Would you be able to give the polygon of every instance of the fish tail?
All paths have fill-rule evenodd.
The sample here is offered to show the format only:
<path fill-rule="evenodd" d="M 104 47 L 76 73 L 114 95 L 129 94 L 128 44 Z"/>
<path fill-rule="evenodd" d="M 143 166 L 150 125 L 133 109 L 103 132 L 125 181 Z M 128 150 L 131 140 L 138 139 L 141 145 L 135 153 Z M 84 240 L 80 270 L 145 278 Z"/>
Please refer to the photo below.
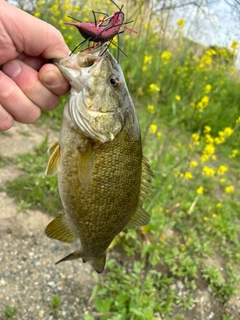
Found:
<path fill-rule="evenodd" d="M 65 261 L 77 259 L 81 257 L 81 255 L 79 251 L 78 249 L 77 251 L 73 252 L 60 260 L 54 264 L 58 264 Z"/>
<path fill-rule="evenodd" d="M 93 268 L 94 268 L 97 273 L 102 273 L 104 270 L 106 259 L 106 253 L 104 252 L 100 257 L 93 260 L 91 260 L 91 264 Z"/>

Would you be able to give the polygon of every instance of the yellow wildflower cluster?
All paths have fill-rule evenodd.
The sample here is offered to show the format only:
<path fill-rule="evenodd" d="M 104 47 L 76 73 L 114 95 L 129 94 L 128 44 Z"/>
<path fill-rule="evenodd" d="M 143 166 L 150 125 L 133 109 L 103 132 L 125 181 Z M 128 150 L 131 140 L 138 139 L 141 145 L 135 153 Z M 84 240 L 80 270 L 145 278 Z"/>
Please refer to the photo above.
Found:
<path fill-rule="evenodd" d="M 194 133 L 192 135 L 193 144 L 198 146 L 200 144 L 200 140 L 199 142 L 200 139 L 200 136 L 198 134 Z"/>
<path fill-rule="evenodd" d="M 208 106 L 210 98 L 209 100 L 209 96 L 205 95 L 201 98 L 201 99 L 196 105 L 197 109 L 201 112 Z"/>
<path fill-rule="evenodd" d="M 144 58 L 142 69 L 142 71 L 146 71 L 148 68 L 148 64 L 149 66 L 152 62 L 152 55 L 145 55 Z"/>
<path fill-rule="evenodd" d="M 157 131 L 157 125 L 153 124 L 151 124 L 149 128 L 150 133 L 155 134 Z"/>
<path fill-rule="evenodd" d="M 234 149 L 233 148 L 232 153 L 229 157 L 231 158 L 235 158 L 239 153 L 240 152 L 236 149 Z"/>
<path fill-rule="evenodd" d="M 231 49 L 236 50 L 238 48 L 239 44 L 237 41 L 233 41 L 231 45 Z"/>
<path fill-rule="evenodd" d="M 205 166 L 202 171 L 203 176 L 204 175 L 213 176 L 215 175 L 215 170 L 209 167 Z"/>
<path fill-rule="evenodd" d="M 191 172 L 187 171 L 185 173 L 181 173 L 178 175 L 182 178 L 187 179 L 185 180 L 189 180 L 193 179 L 193 176 Z"/>
<path fill-rule="evenodd" d="M 228 193 L 233 193 L 234 191 L 234 186 L 230 185 L 230 186 L 225 187 L 225 192 Z"/>
<path fill-rule="evenodd" d="M 176 95 L 175 98 L 178 102 L 179 101 L 181 100 L 181 96 L 180 95 Z"/>
<path fill-rule="evenodd" d="M 223 131 L 219 131 L 218 134 L 218 138 L 217 136 L 214 140 L 217 145 L 224 143 L 226 141 L 226 137 L 230 137 L 233 133 L 233 129 L 229 127 L 225 128 Z"/>
<path fill-rule="evenodd" d="M 201 185 L 196 191 L 196 193 L 200 195 L 201 194 L 204 192 L 204 189 Z"/>
<path fill-rule="evenodd" d="M 148 105 L 147 108 L 148 111 L 153 114 L 155 113 L 155 109 L 154 105 Z"/>
<path fill-rule="evenodd" d="M 207 84 L 204 89 L 204 92 L 207 94 L 211 92 L 212 88 L 211 84 Z"/>
<path fill-rule="evenodd" d="M 149 85 L 149 88 L 151 92 L 155 92 L 153 91 L 159 92 L 160 90 L 160 88 L 155 84 L 153 83 Z"/>
<path fill-rule="evenodd" d="M 183 28 L 184 27 L 186 23 L 185 20 L 181 19 L 177 21 L 177 25 L 181 28 Z"/>
<path fill-rule="evenodd" d="M 216 159 L 215 152 L 215 148 L 213 144 L 211 143 L 207 144 L 206 143 L 205 149 L 204 147 L 203 153 L 201 157 L 201 161 L 204 162 L 205 162 L 211 158 L 214 160 Z"/>
<path fill-rule="evenodd" d="M 223 175 L 228 171 L 228 167 L 224 165 L 220 165 L 222 166 L 219 166 L 217 173 L 219 175 Z"/>
<path fill-rule="evenodd" d="M 168 64 L 172 56 L 172 54 L 168 51 L 163 51 L 161 55 L 161 59 L 162 59 L 164 64 Z"/>
<path fill-rule="evenodd" d="M 191 161 L 189 165 L 191 168 L 199 166 L 197 165 L 199 164 L 195 161 Z"/>

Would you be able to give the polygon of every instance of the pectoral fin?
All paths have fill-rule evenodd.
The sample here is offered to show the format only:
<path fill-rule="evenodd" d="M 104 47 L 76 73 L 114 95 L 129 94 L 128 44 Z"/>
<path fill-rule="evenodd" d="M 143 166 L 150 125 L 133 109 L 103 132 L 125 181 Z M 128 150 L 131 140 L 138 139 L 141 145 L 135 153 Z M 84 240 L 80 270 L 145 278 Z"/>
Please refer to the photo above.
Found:
<path fill-rule="evenodd" d="M 58 166 L 60 155 L 60 147 L 58 142 L 55 142 L 54 144 L 49 147 L 48 152 L 50 155 L 50 156 L 45 173 L 46 176 L 48 177 L 52 176 L 58 172 Z"/>
<path fill-rule="evenodd" d="M 78 162 L 78 174 L 81 185 L 85 188 L 87 187 L 90 181 L 92 175 L 93 165 L 93 161 L 92 146 L 90 142 L 88 142 L 85 147 L 84 151 L 79 151 Z"/>
<path fill-rule="evenodd" d="M 124 229 L 133 228 L 143 226 L 148 224 L 150 220 L 150 218 L 148 214 L 143 208 L 139 207 L 138 208 L 137 210 L 130 220 Z"/>
<path fill-rule="evenodd" d="M 59 216 L 49 223 L 45 230 L 45 234 L 50 238 L 53 238 L 63 242 L 72 243 L 77 239 L 77 238 L 73 232 L 71 230 L 66 220 L 66 218 L 64 212 L 65 211 L 62 211 Z"/>

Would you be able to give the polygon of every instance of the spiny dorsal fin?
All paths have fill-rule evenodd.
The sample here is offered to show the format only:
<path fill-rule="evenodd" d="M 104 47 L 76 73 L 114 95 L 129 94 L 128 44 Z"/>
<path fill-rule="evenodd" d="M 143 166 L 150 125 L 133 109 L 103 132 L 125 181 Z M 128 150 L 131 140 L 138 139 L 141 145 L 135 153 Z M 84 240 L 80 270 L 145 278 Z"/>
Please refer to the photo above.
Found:
<path fill-rule="evenodd" d="M 48 177 L 52 176 L 58 172 L 58 167 L 60 155 L 60 147 L 58 142 L 56 142 L 50 146 L 48 150 L 48 152 L 50 155 L 45 173 L 46 176 Z"/>
<path fill-rule="evenodd" d="M 45 234 L 50 238 L 53 238 L 63 242 L 72 243 L 77 239 L 77 238 L 70 228 L 68 223 L 67 223 L 64 211 L 61 211 L 59 216 L 49 223 L 45 230 Z"/>
<path fill-rule="evenodd" d="M 93 165 L 93 161 L 92 146 L 90 142 L 89 141 L 86 145 L 86 148 L 85 146 L 84 151 L 79 151 L 78 162 L 78 174 L 81 185 L 85 188 L 87 187 L 90 181 L 92 175 Z"/>
<path fill-rule="evenodd" d="M 148 214 L 144 209 L 139 206 L 137 210 L 134 215 L 133 215 L 131 219 L 126 226 L 125 229 L 138 227 L 143 226 L 148 224 L 150 220 L 150 218 Z"/>

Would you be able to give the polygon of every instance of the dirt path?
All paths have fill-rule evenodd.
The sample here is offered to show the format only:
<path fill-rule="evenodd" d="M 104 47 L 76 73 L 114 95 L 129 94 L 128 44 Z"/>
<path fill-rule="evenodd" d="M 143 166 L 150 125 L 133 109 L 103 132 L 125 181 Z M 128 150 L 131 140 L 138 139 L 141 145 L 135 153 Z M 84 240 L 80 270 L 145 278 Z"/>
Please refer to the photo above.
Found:
<path fill-rule="evenodd" d="M 81 260 L 60 264 L 56 267 L 54 262 L 71 252 L 72 247 L 47 238 L 44 234 L 45 226 L 53 219 L 40 211 L 33 211 L 29 210 L 25 213 L 19 212 L 13 200 L 4 192 L 0 192 L 0 243 L 1 247 L 0 254 L 0 319 L 7 319 L 5 312 L 6 306 L 16 307 L 18 311 L 14 319 L 82 319 L 86 309 L 85 304 L 89 298 L 94 285 L 91 266 L 82 264 Z M 19 154 L 33 151 L 33 148 L 41 143 L 46 134 L 46 130 L 27 125 L 16 124 L 7 134 L 0 134 L 0 155 L 7 157 L 14 157 Z M 0 186 L 1 190 L 7 180 L 12 180 L 18 176 L 20 172 L 14 165 L 9 165 L 0 169 Z M 55 308 L 48 305 L 53 299 L 54 294 L 60 297 L 60 304 Z M 51 141 L 56 134 L 49 132 Z"/>

